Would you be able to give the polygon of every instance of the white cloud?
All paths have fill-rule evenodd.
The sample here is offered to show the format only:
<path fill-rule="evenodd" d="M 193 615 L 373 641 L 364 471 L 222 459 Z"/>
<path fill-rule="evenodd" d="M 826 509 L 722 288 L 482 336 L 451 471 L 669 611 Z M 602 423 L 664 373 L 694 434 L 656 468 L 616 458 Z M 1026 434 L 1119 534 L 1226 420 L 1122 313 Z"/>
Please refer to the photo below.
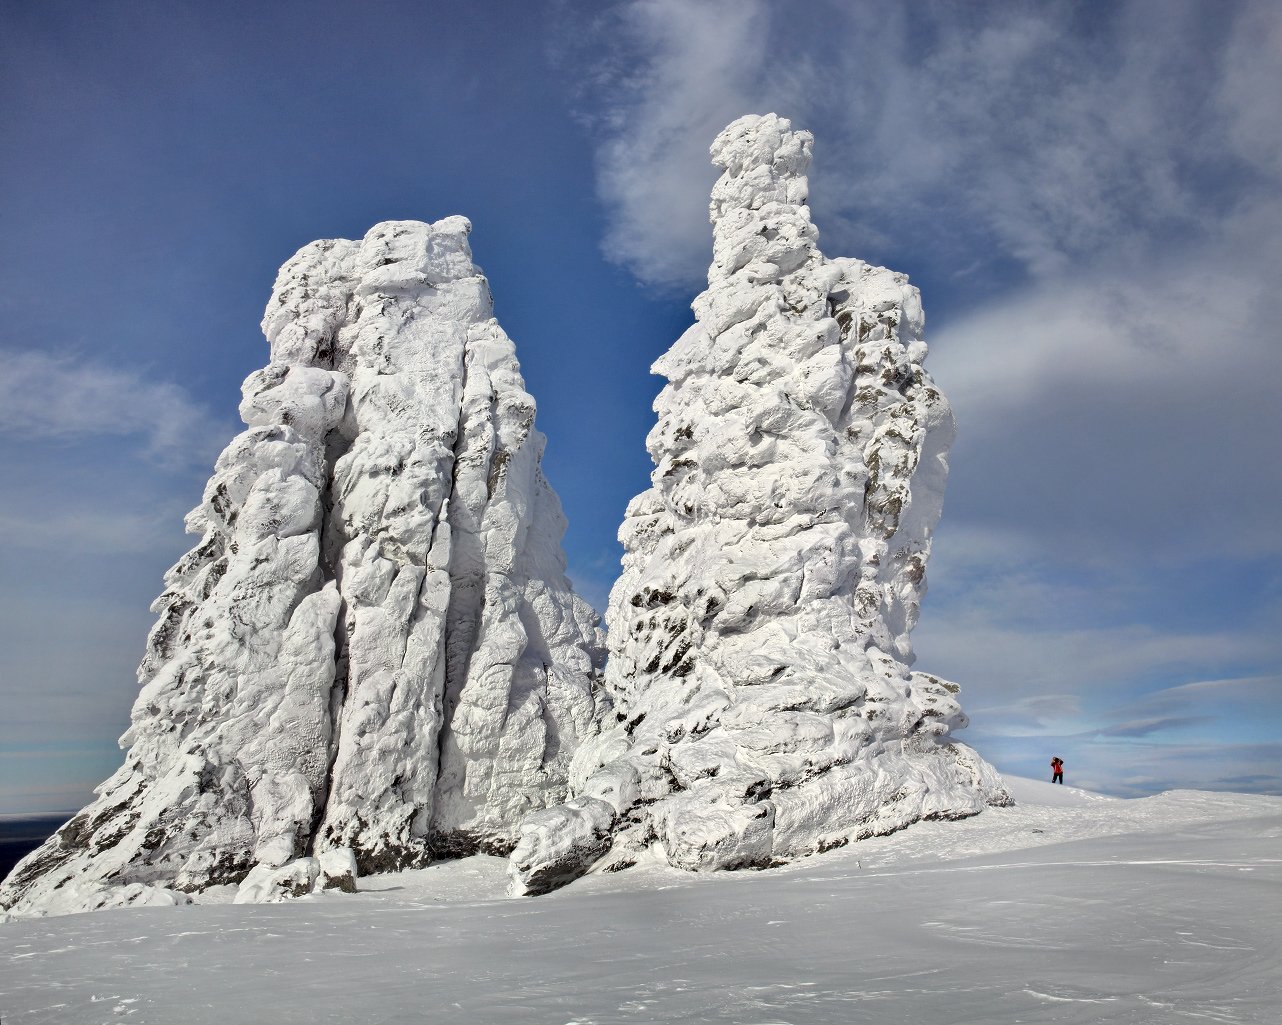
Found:
<path fill-rule="evenodd" d="M 1190 631 L 1131 623 L 1086 628 L 1072 624 L 1030 626 L 998 613 L 991 618 L 976 611 L 934 608 L 915 636 L 921 667 L 959 682 L 969 699 L 967 706 L 997 710 L 1035 696 L 1074 694 L 1096 715 L 1106 698 L 1135 695 L 1138 682 L 1173 674 L 1199 675 L 1218 664 L 1262 665 L 1282 657 L 1282 643 L 1251 624 L 1237 629 Z M 975 597 L 982 597 L 983 589 L 976 588 Z M 1080 718 L 1073 728 L 1082 728 Z"/>
<path fill-rule="evenodd" d="M 1171 789 L 1185 789 L 1282 794 L 1282 743 L 1236 744 L 1161 743 L 1142 739 L 1067 736 L 1006 739 L 986 736 L 978 743 L 983 753 L 1004 773 L 1050 779 L 1049 758 L 1056 753 L 1066 761 L 1065 783 L 1091 790 L 1127 797 L 1140 797 Z"/>
<path fill-rule="evenodd" d="M 694 5 L 680 0 L 641 0 L 619 7 L 605 24 L 598 25 L 597 40 L 611 39 L 639 61 L 625 81 L 598 73 L 593 84 L 604 84 L 611 100 L 592 120 L 600 141 L 598 156 L 598 190 L 612 217 L 602 246 L 609 258 L 632 268 L 642 280 L 663 286 L 696 280 L 705 274 L 712 250 L 707 219 L 707 196 L 715 176 L 709 164 L 708 147 L 716 133 L 750 104 L 749 80 L 765 61 L 768 41 L 766 6 L 759 0 L 712 0 Z"/>
<path fill-rule="evenodd" d="M 1017 714 L 1022 707 L 1055 711 L 1052 701 L 1032 698 L 997 711 L 993 721 L 979 709 L 971 740 L 1004 771 L 1026 775 L 1041 775 L 1051 754 L 1059 754 L 1069 764 L 1069 783 L 1124 796 L 1140 796 L 1175 787 L 1272 793 L 1282 793 L 1282 742 L 1276 740 L 1281 723 L 1278 709 L 1282 702 L 1282 677 L 1276 675 L 1199 681 L 1157 691 L 1138 700 L 1102 707 L 1088 718 L 1095 720 L 1089 729 L 1079 729 L 1066 717 L 1035 718 Z"/>
<path fill-rule="evenodd" d="M 209 462 L 217 439 L 227 431 L 205 408 L 176 383 L 151 380 L 134 370 L 109 367 L 77 355 L 51 355 L 40 351 L 0 350 L 6 378 L 5 399 L 0 405 L 0 429 L 28 439 L 80 440 L 98 437 L 140 437 L 148 455 L 169 463 Z"/>
<path fill-rule="evenodd" d="M 1110 254 L 1149 255 L 1153 240 L 1196 236 L 1250 189 L 1244 179 L 1206 200 L 1248 163 L 1275 162 L 1281 136 L 1271 106 L 1279 16 L 1265 4 L 1209 12 L 1203 5 L 1139 0 L 1092 12 L 1088 27 L 1079 5 L 917 5 L 910 11 L 872 3 L 776 4 L 641 0 L 618 5 L 591 41 L 613 56 L 596 60 L 590 99 L 599 112 L 599 189 L 611 219 L 606 251 L 648 282 L 698 284 L 707 258 L 707 230 L 700 228 L 709 177 L 705 149 L 720 126 L 743 113 L 772 109 L 817 132 L 813 198 L 829 251 L 888 258 L 931 251 L 956 263 L 1015 261 L 1039 277 Z"/>
<path fill-rule="evenodd" d="M 1243 15 L 1236 22 L 1222 59 L 1223 74 L 1219 96 L 1222 111 L 1229 121 L 1229 132 L 1238 152 L 1252 160 L 1261 169 L 1275 176 L 1282 174 L 1282 134 L 1278 126 L 1277 97 L 1282 94 L 1282 33 L 1282 10 L 1276 3 L 1258 2 L 1247 7 Z"/>
<path fill-rule="evenodd" d="M 1282 355 L 1272 306 L 1278 282 L 1268 280 L 1282 264 L 1282 210 L 1281 206 L 1260 212 L 1251 228 L 1267 224 L 1278 231 L 1267 244 L 1243 244 L 1236 225 L 1193 260 L 1125 275 L 1094 272 L 1049 281 L 981 307 L 932 337 L 931 372 L 952 401 L 960 424 L 948 512 L 967 528 L 1019 531 L 1029 549 L 1101 563 L 1143 557 L 1166 562 L 1196 557 L 1282 554 L 1275 509 L 1282 503 L 1282 474 L 1276 473 L 1275 439 L 1282 434 L 1282 406 L 1276 400 Z"/>
<path fill-rule="evenodd" d="M 84 505 L 58 509 L 0 510 L 0 534 L 11 548 L 20 548 L 96 554 L 111 552 L 117 554 L 150 552 L 158 546 L 172 544 L 174 537 L 181 532 L 181 524 L 186 509 L 173 501 L 160 506 L 151 505 L 141 510 Z"/>
<path fill-rule="evenodd" d="M 1191 785 L 1202 776 L 1244 777 L 1262 769 L 1245 761 L 1220 769 L 1179 765 L 1178 750 L 1206 764 L 1220 747 L 1265 742 L 1282 734 L 1282 679 L 1275 672 L 1282 659 L 1282 606 L 1218 592 L 1231 580 L 1201 579 L 1181 568 L 1158 574 L 1143 558 L 1099 567 L 1073 564 L 1070 553 L 1043 551 L 1018 539 L 1003 548 L 1001 533 L 970 528 L 959 533 L 957 546 L 944 531 L 937 552 L 945 557 L 932 560 L 931 586 L 914 639 L 920 667 L 959 682 L 972 725 L 964 738 L 1005 770 L 1022 774 L 1039 769 L 1043 753 L 1091 750 L 1089 757 L 1101 768 L 1095 782 L 1117 791 L 1124 780 L 1159 779 L 1144 765 L 1163 760 L 1165 777 Z M 1258 782 L 1250 788 L 1282 790 L 1282 773 L 1264 773 L 1274 784 Z M 1202 607 L 1213 595 L 1225 608 Z"/>
<path fill-rule="evenodd" d="M 1070 693 L 1038 693 L 1008 701 L 999 706 L 985 705 L 975 706 L 967 704 L 972 718 L 983 723 L 985 734 L 999 736 L 1020 736 L 1062 733 L 1068 724 L 1076 720 L 1081 710 L 1078 696 Z"/>
<path fill-rule="evenodd" d="M 88 790 L 120 760 L 111 742 L 124 728 L 137 686 L 134 671 L 152 618 L 147 603 L 163 588 L 162 573 L 191 541 L 182 534 L 182 515 L 196 500 L 219 444 L 230 432 L 230 425 L 216 420 L 180 386 L 152 380 L 133 369 L 105 367 L 100 361 L 11 350 L 0 352 L 5 369 L 6 399 L 0 406 L 0 426 L 11 440 L 0 454 L 0 534 L 6 541 L 0 566 L 0 705 L 0 753 L 20 752 L 1 769 L 0 810 L 72 807 L 83 803 Z"/>

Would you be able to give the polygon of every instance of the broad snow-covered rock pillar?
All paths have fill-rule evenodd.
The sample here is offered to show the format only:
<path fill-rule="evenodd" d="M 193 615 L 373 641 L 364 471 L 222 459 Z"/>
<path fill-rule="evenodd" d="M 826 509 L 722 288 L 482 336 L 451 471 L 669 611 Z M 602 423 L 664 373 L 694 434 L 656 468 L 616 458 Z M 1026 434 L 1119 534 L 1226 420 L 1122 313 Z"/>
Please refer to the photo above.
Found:
<path fill-rule="evenodd" d="M 569 760 L 596 727 L 593 693 L 604 652 L 596 615 L 569 589 L 560 542 L 565 526 L 559 503 L 539 470 L 543 446 L 511 343 L 493 318 L 487 282 L 471 261 L 468 221 L 456 216 L 433 224 L 387 221 L 358 241 L 321 241 L 306 246 L 282 268 L 263 322 L 272 361 L 245 381 L 241 415 L 249 428 L 228 445 L 187 528 L 202 539 L 168 574 L 143 662 L 125 765 L 98 790 L 99 798 L 17 867 L 0 892 L 0 906 L 21 914 L 73 911 L 121 903 L 175 903 L 212 884 L 242 883 L 242 901 L 353 885 L 357 873 L 421 864 L 440 853 L 511 850 L 521 815 L 565 799 Z"/>
<path fill-rule="evenodd" d="M 949 683 L 912 671 L 911 631 L 917 620 L 932 532 L 940 514 L 954 424 L 948 403 L 925 372 L 921 301 L 905 276 L 852 259 L 824 259 L 806 201 L 812 136 L 774 115 L 744 117 L 723 130 L 710 149 L 723 172 L 710 201 L 715 250 L 706 290 L 693 303 L 697 321 L 653 367 L 669 381 L 654 405 L 659 418 L 647 441 L 655 465 L 651 488 L 630 503 L 622 529 L 623 572 L 610 597 L 608 686 L 618 723 L 581 749 L 571 770 L 574 802 L 527 818 L 511 864 L 515 890 L 534 893 L 547 876 L 565 880 L 567 851 L 600 857 L 603 808 L 614 818 L 612 868 L 628 864 L 643 847 L 658 842 L 671 863 L 691 870 L 761 866 L 896 829 L 923 818 L 965 817 L 1009 800 L 994 770 L 949 734 L 966 724 Z"/>

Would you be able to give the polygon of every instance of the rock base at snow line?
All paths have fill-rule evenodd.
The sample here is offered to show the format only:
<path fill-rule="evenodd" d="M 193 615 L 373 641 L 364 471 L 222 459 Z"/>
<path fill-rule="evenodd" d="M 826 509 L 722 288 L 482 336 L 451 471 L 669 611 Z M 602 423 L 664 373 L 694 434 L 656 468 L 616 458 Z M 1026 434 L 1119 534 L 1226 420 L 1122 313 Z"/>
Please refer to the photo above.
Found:
<path fill-rule="evenodd" d="M 727 804 L 717 791 L 702 793 L 697 789 L 684 792 L 663 803 L 656 816 L 656 824 L 668 862 L 676 867 L 691 871 L 728 870 L 769 866 L 772 860 L 775 807 L 769 800 L 743 804 Z"/>
<path fill-rule="evenodd" d="M 319 856 L 299 858 L 277 867 L 260 864 L 254 868 L 242 882 L 233 901 L 237 904 L 270 903 L 329 890 L 351 893 L 356 892 L 357 867 L 353 852 L 346 848 L 325 850 Z"/>
<path fill-rule="evenodd" d="M 320 890 L 336 890 L 346 893 L 353 893 L 357 891 L 358 870 L 354 852 L 346 848 L 323 850 L 318 856 Z"/>
<path fill-rule="evenodd" d="M 117 908 L 148 907 L 176 907 L 192 904 L 190 894 L 170 888 L 139 883 L 120 885 L 104 885 L 96 881 L 88 881 L 78 884 L 73 881 L 62 886 L 57 891 L 47 895 L 42 903 L 42 914 L 59 915 Z M 0 909 L 0 923 L 20 920 L 28 916 L 21 913 L 11 913 Z"/>
<path fill-rule="evenodd" d="M 560 806 L 531 814 L 523 820 L 517 844 L 510 857 L 509 868 L 510 890 L 514 895 L 540 895 L 560 887 L 580 876 L 610 850 L 614 814 L 609 805 L 600 800 L 580 797 Z"/>

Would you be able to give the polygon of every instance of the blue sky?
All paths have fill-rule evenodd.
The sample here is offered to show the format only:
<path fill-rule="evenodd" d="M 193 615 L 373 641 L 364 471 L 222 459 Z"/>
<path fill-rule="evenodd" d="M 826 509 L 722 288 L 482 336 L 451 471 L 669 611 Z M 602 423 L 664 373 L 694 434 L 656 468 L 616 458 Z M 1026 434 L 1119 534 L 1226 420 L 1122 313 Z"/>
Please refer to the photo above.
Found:
<path fill-rule="evenodd" d="M 1282 339 L 1273 305 L 1282 283 L 1282 12 L 1268 2 L 984 3 L 697 2 L 118 4 L 8 1 L 0 9 L 0 347 L 4 368 L 0 458 L 0 813 L 76 807 L 115 766 L 160 576 L 187 546 L 180 522 L 236 424 L 239 382 L 268 355 L 257 325 L 278 265 L 314 237 L 358 237 L 377 220 L 464 214 L 549 439 L 545 468 L 571 519 L 565 544 L 576 586 L 601 607 L 620 555 L 614 536 L 628 498 L 647 486 L 652 362 L 685 328 L 709 258 L 707 143 L 728 120 L 772 109 L 816 133 L 811 205 L 828 255 L 854 255 L 908 272 L 924 294 L 933 374 L 955 404 L 960 432 L 917 643 L 920 667 L 960 681 L 972 724 L 966 738 L 1005 771 L 1040 776 L 1052 753 L 1066 759 L 1069 781 L 1127 795 L 1180 786 L 1282 793 L 1282 459 Z"/>

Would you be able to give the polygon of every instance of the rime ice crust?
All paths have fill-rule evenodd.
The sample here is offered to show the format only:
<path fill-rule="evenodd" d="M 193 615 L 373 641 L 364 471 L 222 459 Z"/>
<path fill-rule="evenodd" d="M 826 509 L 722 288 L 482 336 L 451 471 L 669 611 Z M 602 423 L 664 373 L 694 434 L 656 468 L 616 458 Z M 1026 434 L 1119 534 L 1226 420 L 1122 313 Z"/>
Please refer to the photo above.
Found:
<path fill-rule="evenodd" d="M 241 413 L 248 428 L 228 445 L 187 528 L 202 540 L 168 572 L 142 665 L 124 766 L 98 790 L 99 798 L 17 867 L 0 892 L 0 905 L 20 914 L 63 912 L 127 903 L 173 903 L 211 885 L 243 882 L 241 900 L 258 900 L 349 883 L 356 873 L 420 864 L 436 853 L 509 850 L 521 815 L 564 799 L 570 757 L 595 728 L 593 691 L 604 652 L 595 613 L 569 589 L 560 541 L 565 525 L 558 501 L 538 469 L 543 447 L 511 343 L 493 318 L 487 282 L 471 261 L 468 221 L 455 216 L 432 224 L 387 221 L 358 241 L 322 241 L 306 246 L 281 269 L 263 323 L 272 361 L 245 381 Z"/>
<path fill-rule="evenodd" d="M 571 770 L 572 803 L 528 817 L 511 863 L 515 891 L 539 892 L 570 875 L 566 858 L 581 849 L 578 873 L 601 855 L 601 819 L 612 821 L 615 867 L 628 864 L 642 847 L 657 842 L 670 863 L 693 870 L 766 865 L 930 818 L 963 817 L 1009 799 L 995 771 L 949 734 L 967 724 L 950 683 L 912 671 L 911 631 L 917 620 L 932 532 L 940 514 L 954 424 L 948 402 L 924 371 L 923 317 L 918 293 L 905 276 L 852 259 L 825 259 L 805 201 L 812 137 L 778 116 L 742 117 L 717 136 L 710 153 L 724 172 L 711 195 L 714 253 L 707 289 L 693 303 L 697 321 L 653 367 L 669 381 L 654 405 L 659 418 L 646 443 L 655 465 L 650 489 L 632 500 L 620 531 L 624 571 L 610 594 L 607 682 L 619 723 L 580 749 Z"/>

